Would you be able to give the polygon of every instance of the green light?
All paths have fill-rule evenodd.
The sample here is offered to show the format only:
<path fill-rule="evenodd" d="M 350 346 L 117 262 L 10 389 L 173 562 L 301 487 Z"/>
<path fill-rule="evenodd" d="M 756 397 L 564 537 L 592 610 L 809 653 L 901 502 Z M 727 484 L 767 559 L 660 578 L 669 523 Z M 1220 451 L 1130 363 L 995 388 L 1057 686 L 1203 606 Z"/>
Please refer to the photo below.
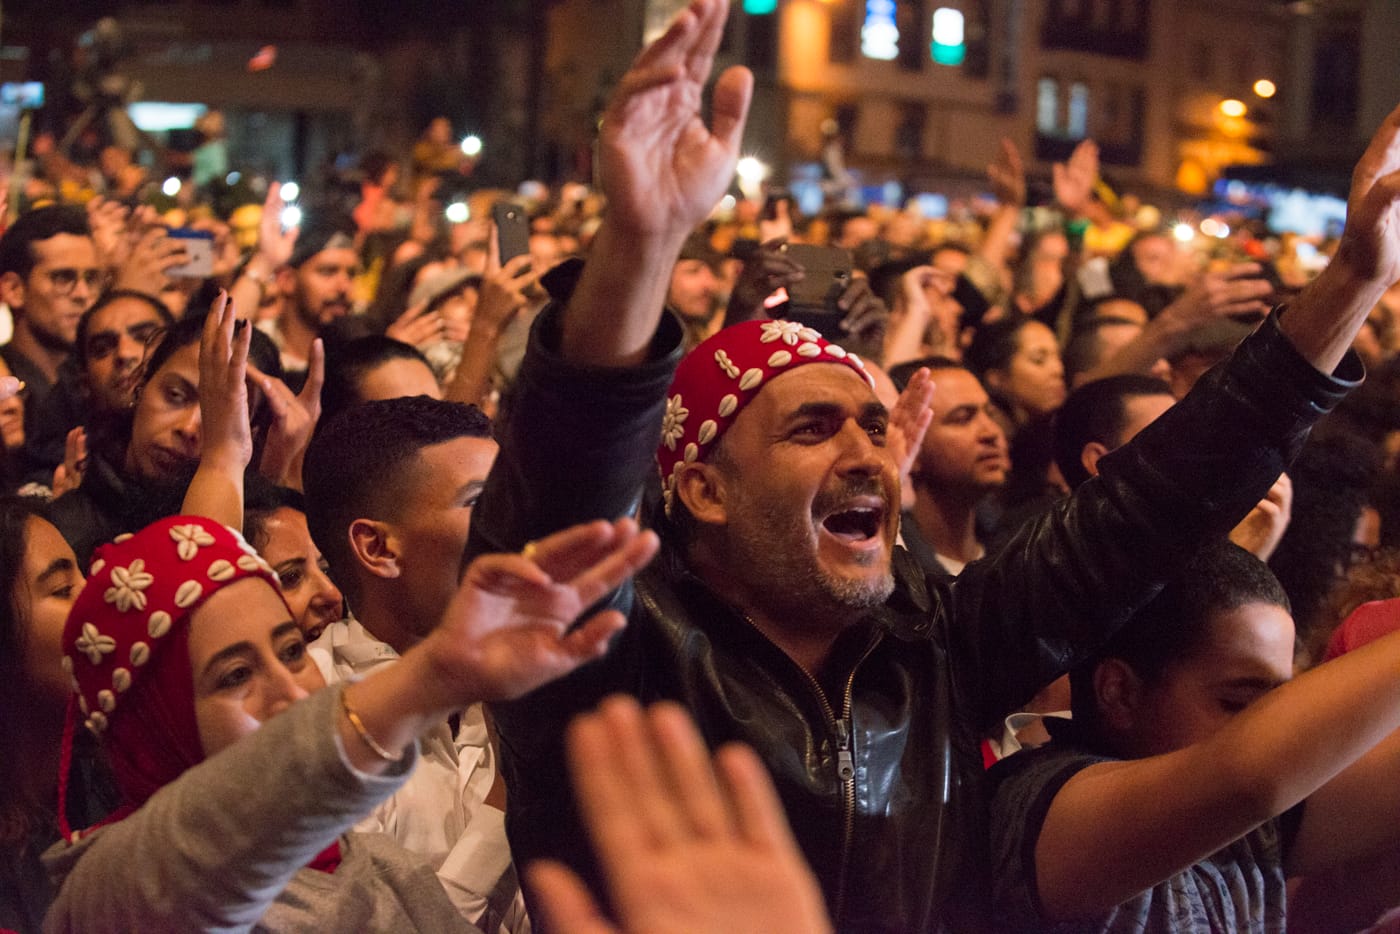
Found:
<path fill-rule="evenodd" d="M 777 7 L 778 0 L 743 0 L 743 11 L 750 15 L 768 15 L 774 13 Z"/>
<path fill-rule="evenodd" d="M 934 62 L 941 65 L 958 66 L 964 62 L 966 49 L 965 44 L 948 45 L 933 43 L 931 47 L 931 55 Z"/>

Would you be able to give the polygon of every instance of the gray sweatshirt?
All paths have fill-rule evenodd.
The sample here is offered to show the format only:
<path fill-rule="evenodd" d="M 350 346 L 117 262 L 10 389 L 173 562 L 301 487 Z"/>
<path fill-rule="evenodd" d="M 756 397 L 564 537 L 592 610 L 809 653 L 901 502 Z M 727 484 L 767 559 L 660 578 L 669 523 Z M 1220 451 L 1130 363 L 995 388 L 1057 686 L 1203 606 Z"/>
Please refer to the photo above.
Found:
<path fill-rule="evenodd" d="M 405 781 L 417 759 L 417 748 L 382 776 L 369 776 L 348 765 L 336 728 L 342 686 L 322 690 L 265 723 L 258 731 L 181 775 L 125 820 L 99 829 L 74 844 L 58 843 L 43 858 L 60 889 L 44 925 L 46 932 L 191 931 L 476 931 L 452 906 L 432 869 L 381 834 L 352 834 L 342 840 L 342 864 L 332 875 L 303 867 Z"/>

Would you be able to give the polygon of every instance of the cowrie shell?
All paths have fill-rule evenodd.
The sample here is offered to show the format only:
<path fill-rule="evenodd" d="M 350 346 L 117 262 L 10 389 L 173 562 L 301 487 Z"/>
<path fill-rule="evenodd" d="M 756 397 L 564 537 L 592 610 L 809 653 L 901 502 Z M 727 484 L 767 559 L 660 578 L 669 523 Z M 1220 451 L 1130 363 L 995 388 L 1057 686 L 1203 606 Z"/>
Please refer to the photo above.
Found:
<path fill-rule="evenodd" d="M 826 353 L 838 359 L 846 357 L 847 353 L 843 348 L 836 344 L 828 344 L 824 349 Z"/>
<path fill-rule="evenodd" d="M 718 428 L 717 423 L 713 420 L 706 420 L 701 424 L 698 434 L 698 440 L 700 444 L 707 444 L 711 442 L 717 434 Z"/>
<path fill-rule="evenodd" d="M 112 680 L 114 689 L 119 693 L 124 692 L 130 688 L 132 681 L 130 670 L 123 668 L 118 668 L 113 671 Z"/>
<path fill-rule="evenodd" d="M 207 571 L 208 576 L 213 580 L 222 582 L 231 579 L 236 573 L 233 565 L 225 559 L 218 559 L 211 564 Z"/>
<path fill-rule="evenodd" d="M 129 655 L 132 665 L 136 667 L 142 666 L 149 660 L 150 654 L 149 646 L 143 642 L 137 642 L 132 645 Z"/>
<path fill-rule="evenodd" d="M 169 632 L 172 622 L 171 616 L 166 611 L 156 611 L 148 618 L 148 633 L 151 638 L 161 638 Z"/>
<path fill-rule="evenodd" d="M 748 370 L 743 374 L 739 384 L 740 389 L 746 391 L 755 388 L 762 380 L 764 375 L 762 370 L 755 367 Z"/>
<path fill-rule="evenodd" d="M 99 705 L 104 712 L 110 713 L 114 709 L 116 704 L 115 695 L 109 690 L 103 689 L 98 692 L 97 697 Z"/>
<path fill-rule="evenodd" d="M 695 442 L 687 443 L 684 453 L 684 462 L 689 463 L 694 462 L 698 456 L 698 447 Z"/>
<path fill-rule="evenodd" d="M 768 365 L 771 367 L 781 367 L 789 365 L 793 358 L 791 353 L 785 350 L 780 350 L 773 353 L 768 359 Z"/>
<path fill-rule="evenodd" d="M 243 570 L 251 573 L 259 570 L 260 564 L 259 559 L 251 555 L 240 555 L 236 562 L 237 566 Z"/>
<path fill-rule="evenodd" d="M 181 608 L 188 608 L 199 599 L 202 594 L 202 587 L 197 581 L 191 580 L 180 585 L 175 596 L 175 604 Z"/>
<path fill-rule="evenodd" d="M 814 343 L 807 342 L 799 345 L 796 352 L 800 356 L 809 358 L 818 356 L 821 351 L 820 346 Z"/>
<path fill-rule="evenodd" d="M 733 394 L 727 394 L 721 399 L 718 409 L 718 414 L 722 417 L 728 417 L 736 411 L 738 403 L 737 397 Z"/>

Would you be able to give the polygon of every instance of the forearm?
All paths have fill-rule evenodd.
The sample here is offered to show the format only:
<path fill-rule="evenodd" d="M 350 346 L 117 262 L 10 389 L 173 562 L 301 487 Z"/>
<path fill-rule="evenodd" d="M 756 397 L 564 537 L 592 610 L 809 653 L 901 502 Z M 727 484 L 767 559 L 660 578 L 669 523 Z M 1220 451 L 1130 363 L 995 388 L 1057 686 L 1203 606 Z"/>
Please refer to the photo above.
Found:
<path fill-rule="evenodd" d="M 1149 322 L 1135 338 L 1107 359 L 1102 361 L 1083 378 L 1088 382 L 1113 376 L 1131 374 L 1147 375 L 1159 359 L 1169 358 L 1182 347 L 1191 330 L 1190 326 L 1177 319 L 1168 309 Z"/>
<path fill-rule="evenodd" d="M 892 316 L 891 321 L 883 346 L 882 365 L 886 370 L 901 363 L 924 356 L 924 339 L 928 326 L 928 315 L 920 315 L 906 308 Z"/>
<path fill-rule="evenodd" d="M 493 365 L 500 332 L 499 327 L 485 322 L 473 322 L 463 347 L 461 358 L 451 381 L 443 394 L 448 401 L 483 406 L 490 391 Z"/>
<path fill-rule="evenodd" d="M 201 516 L 215 520 L 230 528 L 241 531 L 243 527 L 244 495 L 244 471 L 238 463 L 226 463 L 212 457 L 202 458 L 182 502 L 181 510 L 183 514 Z"/>
<path fill-rule="evenodd" d="M 1330 374 L 1339 364 L 1367 317 L 1391 283 L 1371 280 L 1353 274 L 1344 258 L 1340 254 L 1290 305 L 1280 320 L 1280 327 L 1301 355 L 1321 372 Z"/>
<path fill-rule="evenodd" d="M 444 683 L 432 666 L 423 647 L 415 647 L 394 664 L 383 667 L 370 676 L 345 688 L 345 701 L 371 739 L 391 755 L 404 755 L 421 735 L 467 705 L 457 701 L 458 686 Z M 371 775 L 383 774 L 392 764 L 375 750 L 343 710 L 336 722 L 341 745 L 352 768 Z"/>
<path fill-rule="evenodd" d="M 161 790 L 131 817 L 97 831 L 64 883 L 46 924 L 47 930 L 184 930 L 246 927 L 256 923 L 298 870 L 401 784 L 416 760 L 410 753 L 391 776 L 376 777 L 353 771 L 337 748 L 333 717 L 338 717 L 338 690 L 332 687 L 297 704 L 233 746 L 189 770 Z M 140 866 L 133 871 L 133 854 L 139 854 Z"/>
<path fill-rule="evenodd" d="M 663 313 L 673 267 L 685 236 L 645 237 L 633 235 L 605 221 L 599 230 L 578 283 L 563 315 L 560 352 L 569 361 L 584 365 L 616 367 L 633 366 L 644 360 Z"/>
<path fill-rule="evenodd" d="M 994 267 L 1000 269 L 1004 267 L 1010 250 L 1011 239 L 1016 227 L 1020 214 L 1020 207 L 1012 204 L 1000 204 L 992 216 L 977 254 Z"/>

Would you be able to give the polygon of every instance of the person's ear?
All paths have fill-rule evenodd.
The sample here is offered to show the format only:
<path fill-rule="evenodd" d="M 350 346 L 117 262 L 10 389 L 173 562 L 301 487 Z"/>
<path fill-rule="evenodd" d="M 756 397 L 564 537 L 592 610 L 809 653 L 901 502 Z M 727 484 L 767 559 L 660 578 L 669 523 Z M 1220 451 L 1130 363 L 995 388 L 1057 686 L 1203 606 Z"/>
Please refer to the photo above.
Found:
<path fill-rule="evenodd" d="M 1091 441 L 1086 444 L 1081 451 L 1080 460 L 1081 464 L 1090 477 L 1094 477 L 1098 475 L 1097 463 L 1110 450 L 1101 442 Z"/>
<path fill-rule="evenodd" d="M 384 579 L 398 578 L 402 572 L 398 544 L 390 526 L 383 522 L 361 518 L 353 521 L 348 530 L 349 543 L 356 562 L 369 573 Z"/>
<path fill-rule="evenodd" d="M 17 272 L 9 271 L 0 276 L 0 300 L 13 310 L 22 308 L 25 303 L 27 293 L 26 282 Z"/>
<path fill-rule="evenodd" d="M 727 521 L 726 494 L 725 479 L 712 464 L 691 462 L 683 465 L 678 473 L 675 495 L 684 505 L 697 522 L 708 525 L 724 525 Z"/>
<path fill-rule="evenodd" d="M 1142 679 L 1127 662 L 1116 658 L 1106 658 L 1099 662 L 1094 672 L 1093 683 L 1097 711 L 1102 722 L 1113 731 L 1121 733 L 1130 732 L 1135 724 L 1141 705 L 1144 685 Z"/>

